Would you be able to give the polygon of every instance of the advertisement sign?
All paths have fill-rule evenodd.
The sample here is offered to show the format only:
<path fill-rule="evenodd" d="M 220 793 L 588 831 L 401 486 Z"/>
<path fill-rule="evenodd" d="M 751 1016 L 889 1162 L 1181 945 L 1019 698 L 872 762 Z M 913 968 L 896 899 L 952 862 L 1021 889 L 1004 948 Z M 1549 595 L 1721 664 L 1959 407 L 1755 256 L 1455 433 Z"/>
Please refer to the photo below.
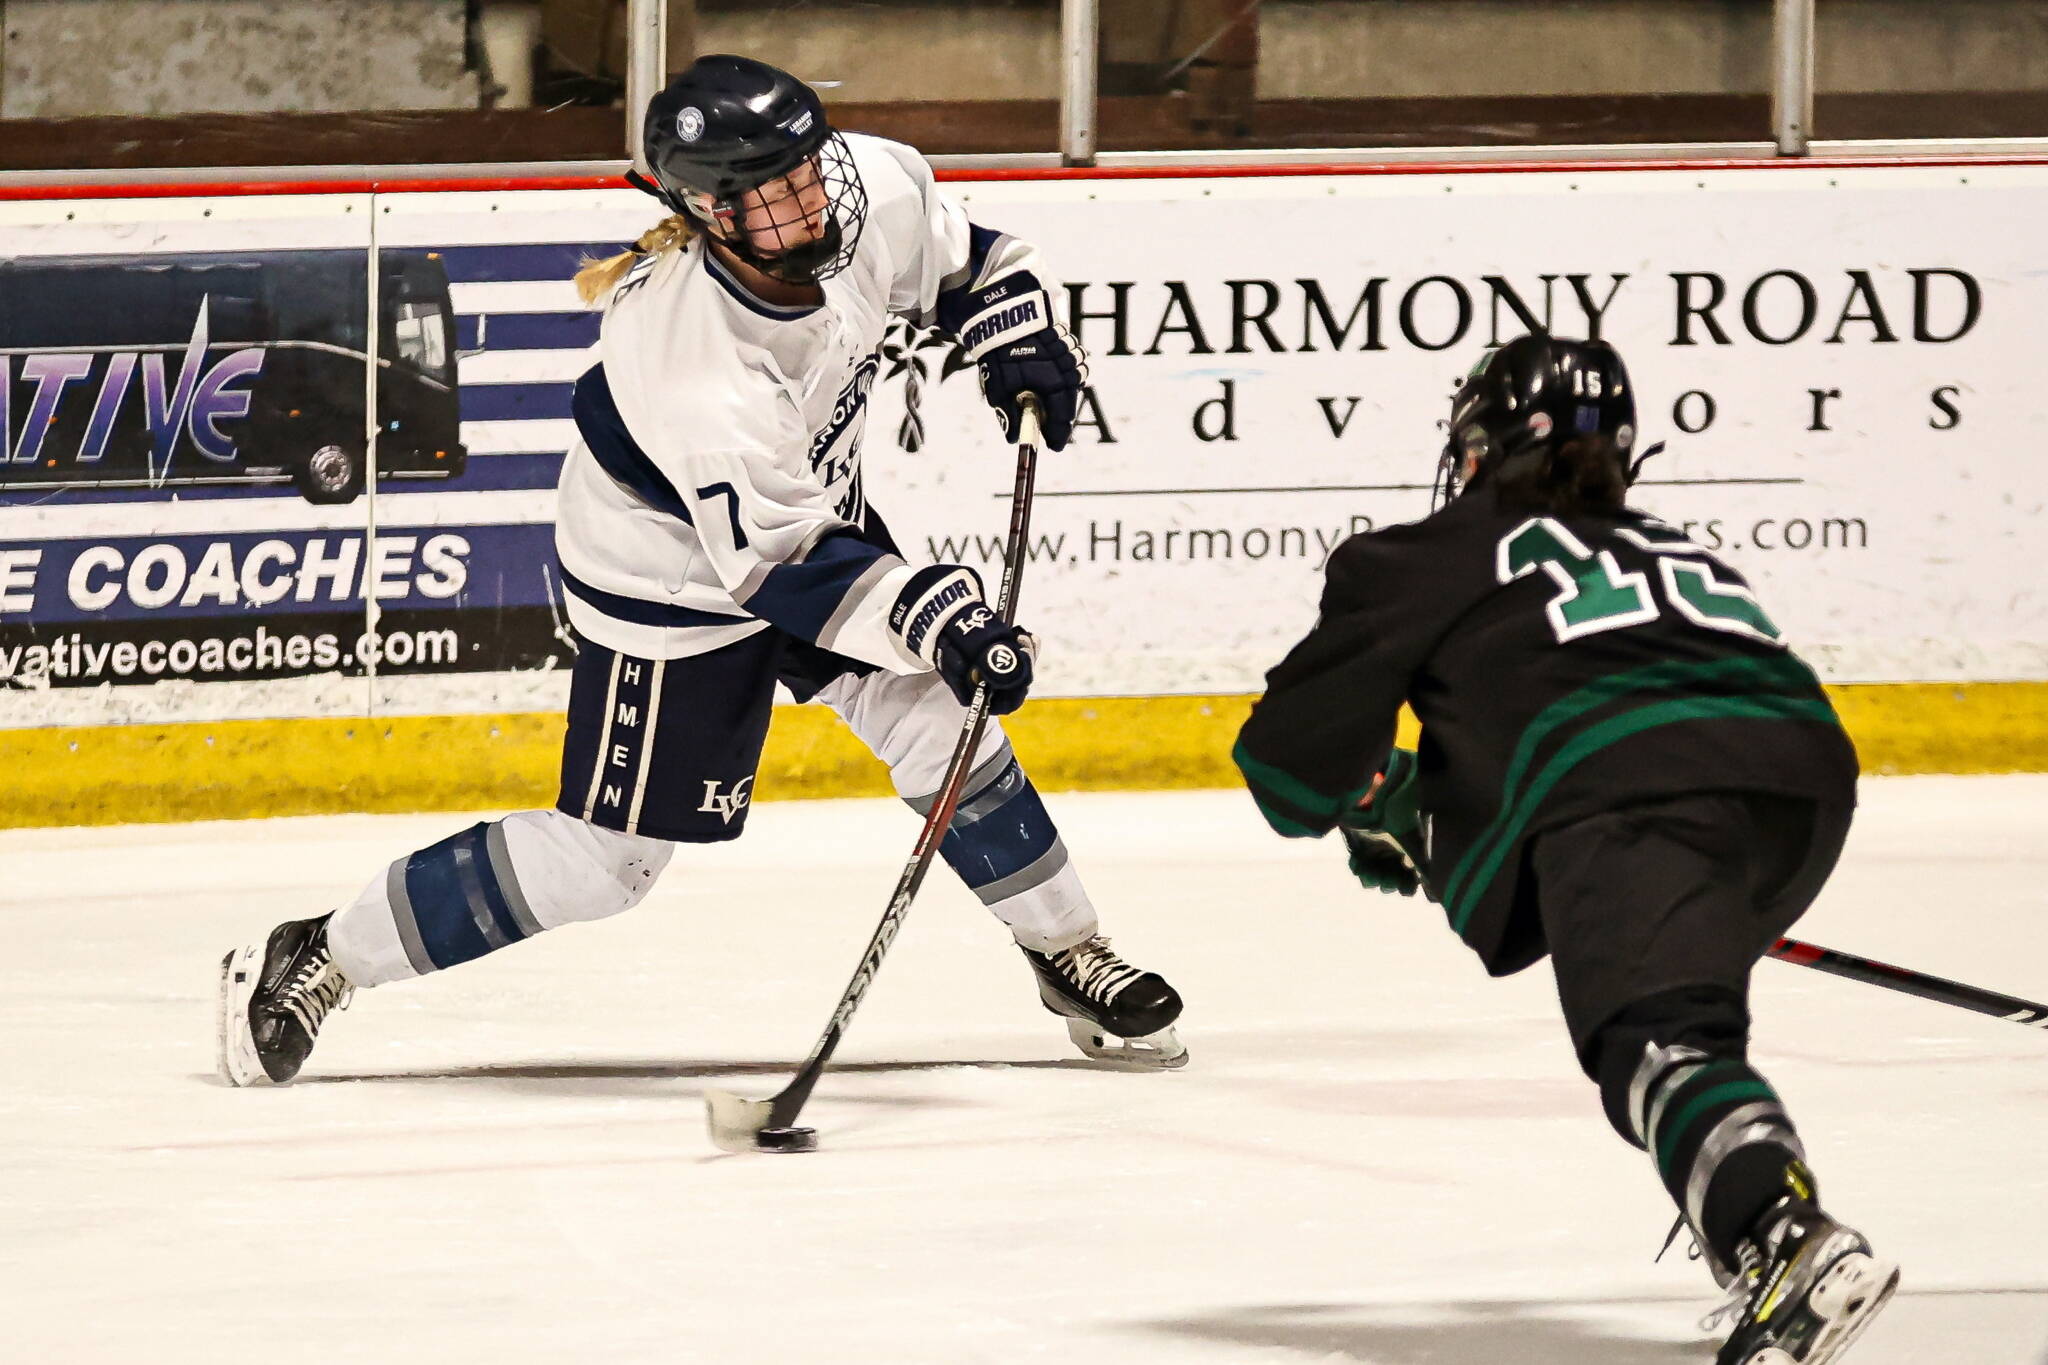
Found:
<path fill-rule="evenodd" d="M 1095 390 L 1076 445 L 1043 463 L 1023 618 L 1047 635 L 1045 674 L 1065 694 L 1250 691 L 1313 617 L 1320 560 L 1347 533 L 1424 515 L 1452 388 L 1488 347 L 1535 326 L 1616 343 L 1640 391 L 1642 443 L 1668 443 L 1644 468 L 1635 501 L 1691 532 L 1750 576 L 1795 645 L 1834 682 L 2036 679 L 2048 676 L 2048 605 L 2037 568 L 2048 473 L 2023 447 L 2044 409 L 2032 363 L 2048 288 L 2023 228 L 2048 206 L 2048 178 L 2039 167 L 1413 175 L 960 185 L 974 219 L 1037 241 L 1065 281 L 1074 327 L 1091 352 Z M 917 548 L 985 563 L 999 544 L 1010 462 L 989 433 L 971 375 L 926 384 L 915 458 L 889 451 L 902 382 L 882 386 L 868 436 L 873 498 L 892 521 L 929 530 Z"/>
<path fill-rule="evenodd" d="M 17 384 L 25 390 L 19 421 L 10 421 L 9 491 L 185 488 L 219 484 L 287 482 L 311 503 L 348 503 L 363 493 L 366 479 L 367 255 L 361 250 L 286 250 L 233 252 L 152 252 L 0 260 L 1 361 L 11 380 L 0 393 L 0 411 Z M 378 388 L 380 477 L 452 478 L 462 472 L 464 454 L 457 437 L 453 330 L 447 274 L 432 252 L 380 255 Z"/>
<path fill-rule="evenodd" d="M 552 572 L 551 491 L 568 439 L 568 391 L 596 334 L 597 315 L 560 297 L 581 247 L 376 241 L 369 199 L 300 200 L 316 222 L 225 201 L 193 224 L 177 204 L 100 205 L 100 222 L 57 230 L 50 207 L 9 205 L 0 224 L 0 410 L 6 435 L 0 469 L 0 725 L 369 712 L 396 679 L 544 675 L 570 658 Z M 457 685 L 450 709 L 474 709 L 493 689 Z M 553 706 L 550 678 L 512 704 Z M 359 239 L 355 246 L 297 245 L 322 233 Z"/>
<path fill-rule="evenodd" d="M 1074 444 L 1043 461 L 1022 618 L 1041 637 L 1046 695 L 1248 692 L 1313 617 L 1321 561 L 1348 534 L 1425 514 L 1450 390 L 1487 347 L 1534 326 L 1615 342 L 1641 393 L 1642 442 L 1668 444 L 1643 470 L 1636 500 L 1721 552 L 1748 575 L 1796 645 L 1835 682 L 2048 678 L 2048 612 L 2033 564 L 2048 479 L 2014 437 L 2038 419 L 2028 346 L 2048 293 L 2020 229 L 2048 210 L 2048 170 L 1897 167 L 960 182 L 947 187 L 979 222 L 1038 242 L 1092 359 L 1092 383 Z M 600 325 L 569 283 L 582 259 L 615 252 L 656 217 L 634 191 L 532 192 L 0 205 L 0 412 L 0 726 L 220 717 L 553 710 L 571 651 L 551 549 L 552 487 L 575 434 L 569 399 Z M 863 442 L 867 493 L 912 556 L 993 567 L 1002 546 L 1013 460 L 951 339 L 898 327 L 881 354 Z"/>

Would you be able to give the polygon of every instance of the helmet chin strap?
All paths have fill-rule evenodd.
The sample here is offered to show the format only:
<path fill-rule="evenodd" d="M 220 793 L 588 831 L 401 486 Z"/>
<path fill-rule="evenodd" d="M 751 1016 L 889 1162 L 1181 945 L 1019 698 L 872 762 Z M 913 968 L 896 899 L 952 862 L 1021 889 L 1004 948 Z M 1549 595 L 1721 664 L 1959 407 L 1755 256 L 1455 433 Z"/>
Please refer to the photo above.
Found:
<path fill-rule="evenodd" d="M 1431 497 L 1431 512 L 1440 510 L 1457 496 L 1460 490 L 1451 456 L 1447 449 L 1439 458 L 1438 467 L 1432 482 Z"/>
<path fill-rule="evenodd" d="M 1438 467 L 1432 484 L 1431 497 L 1431 512 L 1439 510 L 1466 492 L 1470 486 L 1466 477 L 1464 453 L 1448 441 L 1439 457 Z"/>

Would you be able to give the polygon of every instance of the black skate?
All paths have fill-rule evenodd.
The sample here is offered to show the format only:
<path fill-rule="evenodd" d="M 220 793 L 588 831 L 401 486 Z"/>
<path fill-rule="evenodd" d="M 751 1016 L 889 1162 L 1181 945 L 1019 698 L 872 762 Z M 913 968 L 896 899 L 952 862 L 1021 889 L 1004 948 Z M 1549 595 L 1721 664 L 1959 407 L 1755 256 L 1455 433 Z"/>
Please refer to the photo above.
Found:
<path fill-rule="evenodd" d="M 1050 1011 L 1067 1019 L 1070 1038 L 1089 1057 L 1157 1068 L 1176 1068 L 1185 1064 L 1188 1054 L 1172 1028 L 1183 1009 L 1181 997 L 1158 975 L 1130 966 L 1109 948 L 1108 940 L 1098 935 L 1048 955 L 1023 949 L 1038 978 L 1041 1000 Z"/>
<path fill-rule="evenodd" d="M 219 996 L 218 1069 L 229 1086 L 287 1083 L 296 1076 L 311 1051 L 324 1017 L 339 1004 L 344 1007 L 353 987 L 333 961 L 327 945 L 328 915 L 309 920 L 288 922 L 273 930 L 266 942 L 229 953 L 223 960 Z"/>
<path fill-rule="evenodd" d="M 1895 1291 L 1900 1276 L 1897 1266 L 1876 1256 L 1861 1234 L 1834 1221 L 1809 1202 L 1789 1197 L 1768 1211 L 1739 1249 L 1741 1266 L 1729 1285 L 1730 1301 L 1709 1323 L 1729 1312 L 1739 1312 L 1736 1328 L 1717 1356 L 1717 1365 L 1817 1365 L 1836 1360 L 1862 1332 Z"/>

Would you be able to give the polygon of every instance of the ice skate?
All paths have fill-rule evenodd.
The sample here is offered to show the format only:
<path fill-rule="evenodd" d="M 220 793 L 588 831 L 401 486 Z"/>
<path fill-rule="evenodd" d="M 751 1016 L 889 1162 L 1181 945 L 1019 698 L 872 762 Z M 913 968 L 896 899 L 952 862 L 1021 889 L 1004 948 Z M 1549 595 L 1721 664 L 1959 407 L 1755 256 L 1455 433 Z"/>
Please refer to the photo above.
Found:
<path fill-rule="evenodd" d="M 1717 1355 L 1717 1365 L 1819 1365 L 1836 1360 L 1860 1335 L 1895 1291 L 1900 1276 L 1897 1266 L 1875 1255 L 1867 1241 L 1857 1232 L 1838 1223 L 1808 1202 L 1789 1197 L 1769 1211 L 1740 1249 L 1741 1266 L 1729 1286 L 1731 1298 L 1723 1311 L 1739 1313 L 1735 1330 Z"/>
<path fill-rule="evenodd" d="M 1023 949 L 1037 976 L 1042 1001 L 1050 1011 L 1067 1019 L 1069 1035 L 1085 1056 L 1158 1068 L 1178 1068 L 1186 1063 L 1187 1053 L 1172 1027 L 1183 1009 L 1181 998 L 1163 978 L 1130 965 L 1112 951 L 1106 938 L 1096 935 L 1050 955 Z"/>
<path fill-rule="evenodd" d="M 334 962 L 327 944 L 327 915 L 310 920 L 286 922 L 271 932 L 266 942 L 233 951 L 224 958 L 221 971 L 218 1024 L 218 1070 L 230 1086 L 288 1083 L 296 1076 L 310 1052 L 327 1012 L 345 1004 L 354 987 Z"/>

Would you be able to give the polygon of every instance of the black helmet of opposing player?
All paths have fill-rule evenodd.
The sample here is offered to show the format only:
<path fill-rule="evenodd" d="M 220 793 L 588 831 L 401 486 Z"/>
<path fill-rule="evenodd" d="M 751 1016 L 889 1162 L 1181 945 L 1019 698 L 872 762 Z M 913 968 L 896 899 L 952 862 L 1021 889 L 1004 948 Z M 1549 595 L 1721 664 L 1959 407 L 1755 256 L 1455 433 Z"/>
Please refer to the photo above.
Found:
<path fill-rule="evenodd" d="M 1636 437 L 1634 390 L 1619 354 L 1607 342 L 1573 340 L 1538 333 L 1521 336 L 1486 354 L 1457 389 L 1436 483 L 1435 506 L 1493 478 L 1509 461 L 1541 460 L 1574 437 L 1606 437 L 1624 484 L 1630 479 L 1629 457 Z"/>
<path fill-rule="evenodd" d="M 738 55 L 707 55 L 699 58 L 650 101 L 645 124 L 645 156 L 659 195 L 675 210 L 714 226 L 720 242 L 752 267 L 787 283 L 812 284 L 844 270 L 852 259 L 867 213 L 867 196 L 843 138 L 829 126 L 820 98 L 808 85 L 778 68 Z"/>

